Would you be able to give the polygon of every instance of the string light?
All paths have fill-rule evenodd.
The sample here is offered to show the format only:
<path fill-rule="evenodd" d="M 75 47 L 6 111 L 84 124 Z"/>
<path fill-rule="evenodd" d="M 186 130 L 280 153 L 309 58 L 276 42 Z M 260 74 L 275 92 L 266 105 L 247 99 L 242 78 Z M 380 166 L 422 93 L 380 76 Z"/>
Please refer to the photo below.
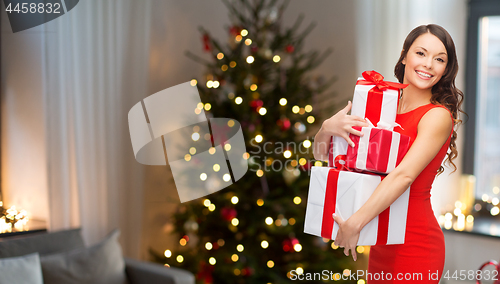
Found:
<path fill-rule="evenodd" d="M 209 205 L 210 207 L 211 201 L 209 199 L 205 199 L 203 202 L 204 206 L 208 207 Z"/>
<path fill-rule="evenodd" d="M 192 79 L 190 82 L 191 86 L 196 86 L 197 84 L 197 80 L 196 79 Z"/>
<path fill-rule="evenodd" d="M 311 147 L 312 144 L 310 140 L 305 140 L 303 141 L 303 145 L 306 149 L 307 148 Z"/>
<path fill-rule="evenodd" d="M 214 211 L 216 207 L 213 203 L 209 205 L 208 208 L 209 211 Z"/>
<path fill-rule="evenodd" d="M 294 218 L 290 218 L 288 221 L 288 222 L 290 225 L 294 225 L 296 221 Z"/>
<path fill-rule="evenodd" d="M 258 206 L 263 206 L 264 204 L 264 203 L 263 199 L 258 199 L 256 203 L 257 203 Z"/>
<path fill-rule="evenodd" d="M 250 154 L 246 152 L 247 153 L 245 153 L 241 156 L 243 156 L 243 159 L 248 160 L 250 156 Z"/>
<path fill-rule="evenodd" d="M 237 196 L 233 196 L 231 199 L 231 203 L 233 204 L 237 204 L 239 202 L 239 198 Z"/>
<path fill-rule="evenodd" d="M 314 116 L 308 116 L 307 118 L 307 122 L 311 124 L 314 123 L 315 119 Z"/>
<path fill-rule="evenodd" d="M 487 194 L 483 194 L 482 196 L 482 200 L 483 202 L 487 202 L 489 198 Z"/>
<path fill-rule="evenodd" d="M 276 63 L 278 63 L 281 59 L 279 55 L 275 55 L 273 58 L 273 61 Z"/>
<path fill-rule="evenodd" d="M 242 252 L 244 250 L 244 246 L 242 244 L 238 244 L 237 246 L 237 250 L 238 252 Z"/>
<path fill-rule="evenodd" d="M 226 71 L 228 70 L 228 65 L 225 64 L 221 66 L 221 70 L 225 72 Z"/>
<path fill-rule="evenodd" d="M 295 247 L 293 247 L 296 252 L 300 252 L 302 249 L 302 245 L 298 243 L 293 246 Z"/>
<path fill-rule="evenodd" d="M 216 173 L 217 172 L 220 170 L 220 165 L 218 164 L 214 164 L 213 169 Z"/>
<path fill-rule="evenodd" d="M 186 154 L 184 157 L 185 161 L 190 161 L 191 159 L 191 155 L 190 154 Z"/>
<path fill-rule="evenodd" d="M 241 97 L 238 97 L 235 99 L 235 103 L 239 105 L 240 104 L 244 101 L 243 100 Z"/>
<path fill-rule="evenodd" d="M 258 144 L 259 143 L 263 141 L 263 136 L 259 134 L 255 136 L 255 140 Z"/>
<path fill-rule="evenodd" d="M 211 80 L 210 80 L 208 81 L 207 81 L 206 85 L 208 88 L 212 88 L 213 87 L 213 83 L 215 83 Z"/>
<path fill-rule="evenodd" d="M 216 259 L 214 257 L 210 257 L 209 259 L 209 263 L 212 265 L 215 265 L 216 263 Z"/>
<path fill-rule="evenodd" d="M 293 155 L 292 154 L 290 150 L 288 150 L 284 151 L 284 154 L 283 154 L 285 158 L 289 158 Z"/>
<path fill-rule="evenodd" d="M 231 61 L 229 65 L 231 68 L 232 68 L 236 67 L 237 63 L 235 61 Z"/>
<path fill-rule="evenodd" d="M 198 141 L 200 137 L 199 133 L 195 132 L 196 133 L 193 133 L 191 137 L 193 141 Z"/>
<path fill-rule="evenodd" d="M 200 173 L 200 178 L 203 182 L 204 181 L 207 179 L 207 174 L 206 173 L 202 173 L 201 175 Z"/>
<path fill-rule="evenodd" d="M 262 177 L 264 173 L 260 168 L 259 170 L 257 170 L 256 174 L 258 177 Z"/>
<path fill-rule="evenodd" d="M 250 39 L 246 39 L 245 42 L 246 45 L 248 46 L 252 44 L 252 40 Z"/>
<path fill-rule="evenodd" d="M 248 31 L 246 29 L 242 29 L 240 33 L 242 37 L 243 36 L 247 36 L 248 35 Z"/>
<path fill-rule="evenodd" d="M 268 217 L 265 219 L 265 223 L 268 225 L 272 225 L 273 224 L 273 220 L 272 217 Z"/>
<path fill-rule="evenodd" d="M 304 273 L 304 271 L 302 267 L 297 267 L 296 270 L 297 274 L 299 275 Z"/>
<path fill-rule="evenodd" d="M 233 254 L 231 257 L 231 259 L 233 262 L 237 262 L 239 260 L 239 256 L 237 254 Z"/>
<path fill-rule="evenodd" d="M 184 257 L 182 255 L 178 255 L 176 258 L 176 260 L 180 263 L 182 263 L 184 261 Z"/>
<path fill-rule="evenodd" d="M 207 250 L 211 250 L 213 247 L 213 246 L 211 242 L 207 242 L 205 245 L 205 247 Z"/>
<path fill-rule="evenodd" d="M 189 150 L 189 152 L 192 156 L 193 155 L 196 153 L 196 148 L 195 147 L 191 147 Z"/>
<path fill-rule="evenodd" d="M 496 207 L 491 208 L 490 213 L 492 216 L 495 216 L 499 214 L 500 212 L 500 211 L 499 207 L 498 207 L 494 206 Z"/>
<path fill-rule="evenodd" d="M 282 98 L 279 100 L 279 104 L 282 106 L 285 106 L 287 103 L 287 99 L 286 98 Z"/>
<path fill-rule="evenodd" d="M 297 113 L 299 113 L 300 109 L 300 107 L 296 105 L 292 107 L 292 112 L 296 114 Z"/>
<path fill-rule="evenodd" d="M 269 243 L 265 240 L 264 239 L 261 243 L 261 247 L 265 249 L 269 247 Z"/>
<path fill-rule="evenodd" d="M 304 109 L 305 109 L 305 111 L 309 113 L 309 111 L 310 113 L 313 109 L 311 105 L 306 105 Z"/>
<path fill-rule="evenodd" d="M 305 109 L 304 108 L 300 108 L 299 110 L 299 114 L 302 115 L 305 113 Z"/>
<path fill-rule="evenodd" d="M 179 242 L 181 246 L 185 246 L 187 244 L 187 240 L 185 238 L 181 238 L 179 241 Z"/>
<path fill-rule="evenodd" d="M 252 84 L 250 87 L 251 92 L 252 91 L 256 91 L 258 87 L 256 84 Z"/>
<path fill-rule="evenodd" d="M 496 197 L 495 196 L 492 200 L 492 204 L 496 206 L 497 205 L 499 204 L 499 199 Z"/>
<path fill-rule="evenodd" d="M 259 110 L 259 114 L 263 116 L 267 113 L 267 109 L 263 107 L 262 106 Z"/>
<path fill-rule="evenodd" d="M 236 42 L 240 42 L 242 40 L 242 36 L 241 35 L 237 35 L 235 38 Z"/>
<path fill-rule="evenodd" d="M 249 55 L 251 56 L 249 56 L 246 58 L 246 62 L 249 64 L 252 64 L 254 61 L 255 60 L 253 56 Z"/>
<path fill-rule="evenodd" d="M 239 220 L 237 218 L 233 218 L 231 221 L 231 224 L 234 226 L 238 226 L 239 224 Z"/>
<path fill-rule="evenodd" d="M 363 254 L 363 253 L 365 250 L 364 246 L 358 246 L 356 249 L 356 250 L 359 254 Z"/>
<path fill-rule="evenodd" d="M 227 124 L 229 127 L 233 127 L 235 124 L 234 120 L 229 120 L 227 123 Z"/>
<path fill-rule="evenodd" d="M 301 203 L 301 198 L 299 196 L 295 196 L 297 197 L 294 197 L 293 202 L 298 205 L 299 204 Z"/>
<path fill-rule="evenodd" d="M 220 51 L 217 55 L 217 59 L 221 60 L 222 59 L 224 58 L 224 54 L 221 52 Z"/>
<path fill-rule="evenodd" d="M 172 256 L 172 252 L 171 251 L 167 249 L 168 250 L 165 250 L 164 254 L 166 258 L 170 258 Z"/>
<path fill-rule="evenodd" d="M 224 148 L 226 151 L 230 151 L 231 149 L 231 145 L 228 143 L 227 142 L 224 146 Z"/>
<path fill-rule="evenodd" d="M 308 162 L 307 161 L 305 158 L 300 158 L 299 160 L 299 164 L 303 166 L 304 165 Z"/>
<path fill-rule="evenodd" d="M 223 180 L 226 182 L 230 181 L 231 179 L 230 175 L 227 173 L 223 175 Z"/>
<path fill-rule="evenodd" d="M 274 266 L 274 262 L 271 260 L 270 259 L 267 263 L 267 265 L 269 268 L 273 268 Z"/>

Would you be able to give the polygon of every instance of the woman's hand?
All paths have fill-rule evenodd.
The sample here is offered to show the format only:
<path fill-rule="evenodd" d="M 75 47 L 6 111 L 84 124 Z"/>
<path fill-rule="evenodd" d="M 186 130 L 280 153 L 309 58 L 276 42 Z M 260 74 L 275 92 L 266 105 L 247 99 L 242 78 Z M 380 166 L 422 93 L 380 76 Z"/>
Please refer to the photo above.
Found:
<path fill-rule="evenodd" d="M 314 139 L 313 155 L 316 160 L 321 160 L 325 161 L 328 160 L 328 150 L 332 136 L 336 136 L 344 138 L 349 144 L 354 147 L 354 144 L 349 137 L 351 133 L 355 135 L 362 136 L 361 132 L 353 129 L 352 127 L 355 126 L 368 127 L 369 125 L 363 118 L 346 114 L 351 110 L 352 103 L 349 101 L 347 106 L 336 114 L 323 122 L 321 129 L 319 130 Z"/>
<path fill-rule="evenodd" d="M 344 254 L 349 257 L 349 251 L 350 249 L 354 261 L 358 260 L 357 259 L 356 249 L 359 236 L 361 229 L 350 222 L 349 223 L 349 219 L 345 221 L 339 216 L 335 214 L 333 214 L 334 221 L 339 225 L 339 230 L 336 237 L 334 241 L 335 245 L 340 246 L 338 247 L 344 248 Z"/>
<path fill-rule="evenodd" d="M 353 134 L 359 136 L 364 135 L 360 132 L 352 128 L 353 126 L 368 127 L 369 125 L 364 119 L 360 117 L 346 114 L 351 110 L 352 104 L 350 100 L 347 106 L 336 114 L 323 122 L 322 129 L 324 132 L 330 136 L 338 136 L 344 138 L 350 145 L 354 147 L 354 144 L 350 138 L 348 134 Z"/>

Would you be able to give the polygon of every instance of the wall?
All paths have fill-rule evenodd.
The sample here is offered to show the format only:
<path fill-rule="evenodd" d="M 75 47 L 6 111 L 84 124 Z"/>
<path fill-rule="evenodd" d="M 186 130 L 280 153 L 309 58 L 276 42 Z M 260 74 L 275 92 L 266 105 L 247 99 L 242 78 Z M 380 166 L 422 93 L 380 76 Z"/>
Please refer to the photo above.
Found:
<path fill-rule="evenodd" d="M 49 215 L 48 207 L 47 172 L 45 158 L 44 105 L 41 90 L 43 89 L 42 80 L 42 33 L 40 27 L 36 27 L 26 32 L 13 34 L 5 13 L 2 1 L 2 21 L 1 30 L 2 42 L 1 51 L 2 85 L 1 96 L 1 165 L 1 185 L 5 206 L 15 205 L 18 209 L 24 209 L 31 213 L 30 217 L 48 221 Z"/>

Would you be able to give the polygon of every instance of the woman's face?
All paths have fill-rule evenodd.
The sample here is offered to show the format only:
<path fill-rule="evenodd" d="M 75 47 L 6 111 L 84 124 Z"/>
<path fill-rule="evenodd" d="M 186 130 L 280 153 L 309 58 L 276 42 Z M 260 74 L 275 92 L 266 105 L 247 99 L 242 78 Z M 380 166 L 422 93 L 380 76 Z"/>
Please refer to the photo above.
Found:
<path fill-rule="evenodd" d="M 416 38 L 402 62 L 405 66 L 404 83 L 413 85 L 419 89 L 425 90 L 430 89 L 440 80 L 444 73 L 447 65 L 448 59 L 445 46 L 437 37 L 430 33 L 425 33 Z"/>

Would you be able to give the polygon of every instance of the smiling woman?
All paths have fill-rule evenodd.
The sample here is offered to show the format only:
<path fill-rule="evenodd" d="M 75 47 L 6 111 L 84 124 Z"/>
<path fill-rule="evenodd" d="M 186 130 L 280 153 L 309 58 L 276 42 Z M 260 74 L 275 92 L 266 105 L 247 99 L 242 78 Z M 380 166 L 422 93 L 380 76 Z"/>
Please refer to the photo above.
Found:
<path fill-rule="evenodd" d="M 335 240 L 336 245 L 343 247 L 346 255 L 350 252 L 356 261 L 356 246 L 362 229 L 377 216 L 409 189 L 408 215 L 406 223 L 405 244 L 395 245 L 383 245 L 373 246 L 370 251 L 368 273 L 373 274 L 397 275 L 403 273 L 427 275 L 429 271 L 436 271 L 436 277 L 429 278 L 423 277 L 419 283 L 438 283 L 444 267 L 445 249 L 444 237 L 433 212 L 430 201 L 430 192 L 435 176 L 443 170 L 441 164 L 449 149 L 447 160 L 451 164 L 457 153 L 455 144 L 456 134 L 454 127 L 459 124 L 458 115 L 463 97 L 462 92 L 455 87 L 455 79 L 458 69 L 455 47 L 450 35 L 442 27 L 435 25 L 423 25 L 412 30 L 405 40 L 401 54 L 394 71 L 399 82 L 409 84 L 401 96 L 396 121 L 402 128 L 393 130 L 410 137 L 410 149 L 399 165 L 384 178 L 364 205 L 346 220 L 334 214 L 333 218 L 340 228 Z M 330 140 L 329 133 L 334 133 L 338 136 L 345 136 L 348 132 L 359 136 L 363 135 L 352 130 L 352 126 L 359 124 L 362 118 L 347 115 L 350 105 L 326 121 L 315 138 L 315 143 Z M 389 283 L 398 282 L 396 278 L 378 279 L 369 279 L 369 283 Z"/>

